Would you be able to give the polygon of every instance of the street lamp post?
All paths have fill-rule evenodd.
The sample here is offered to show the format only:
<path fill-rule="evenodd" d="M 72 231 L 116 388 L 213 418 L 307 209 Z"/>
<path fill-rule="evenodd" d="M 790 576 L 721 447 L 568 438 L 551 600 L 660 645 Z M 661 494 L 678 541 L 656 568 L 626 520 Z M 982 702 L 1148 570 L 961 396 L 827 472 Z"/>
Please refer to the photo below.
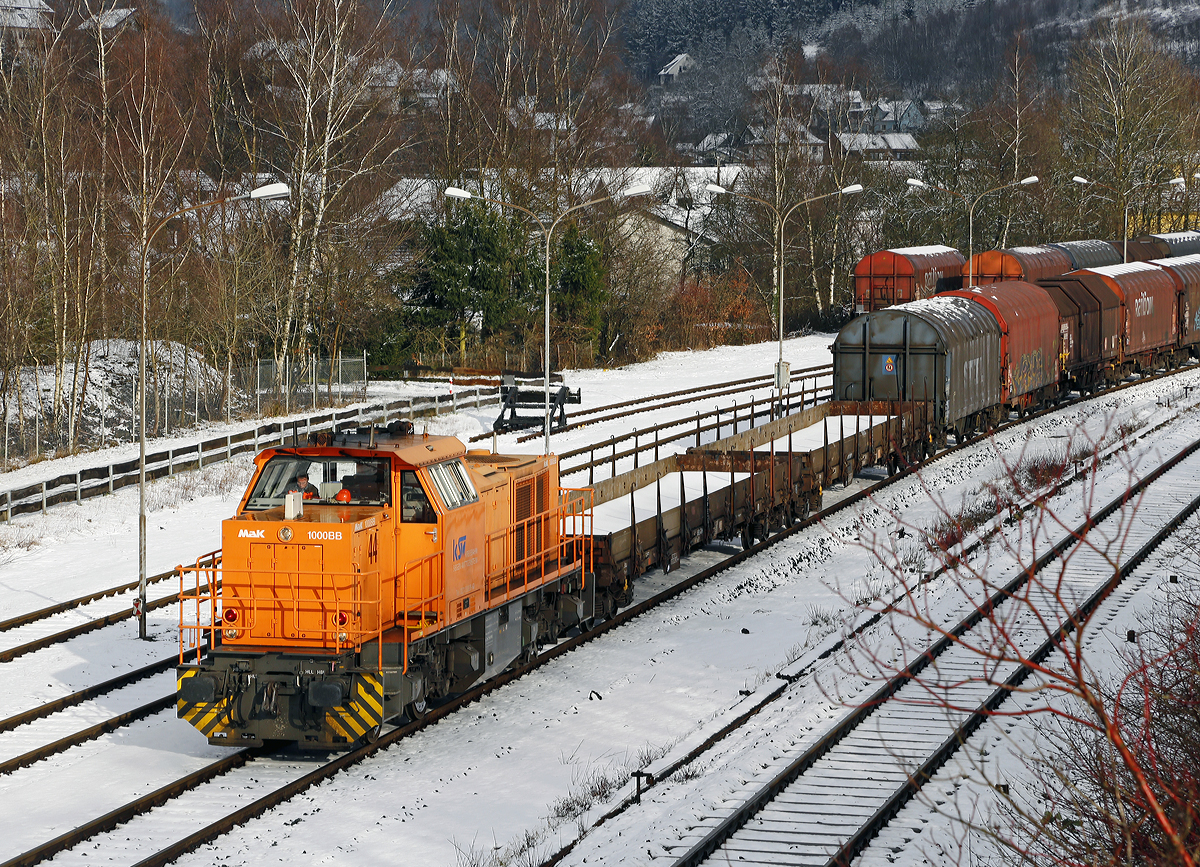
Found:
<path fill-rule="evenodd" d="M 975 208 L 982 199 L 991 193 L 1018 186 L 1024 186 L 1038 183 L 1039 179 L 1037 176 L 1030 176 L 1020 180 L 992 188 L 983 192 L 971 201 L 962 193 L 912 178 L 907 178 L 907 184 L 915 188 L 931 188 L 959 197 L 968 207 L 969 227 L 968 250 L 968 288 L 974 285 L 973 260 L 973 212 Z"/>
<path fill-rule="evenodd" d="M 550 379 L 550 269 L 551 240 L 554 230 L 568 214 L 585 207 L 619 198 L 623 199 L 648 194 L 652 188 L 647 184 L 632 184 L 617 194 L 597 198 L 570 207 L 560 213 L 548 227 L 532 210 L 519 205 L 475 194 L 457 187 L 448 187 L 445 191 L 446 197 L 465 200 L 474 198 L 502 207 L 506 207 L 523 212 L 536 222 L 542 230 L 545 242 L 544 361 L 545 416 L 544 421 L 544 454 L 550 454 L 550 428 L 551 424 Z"/>
<path fill-rule="evenodd" d="M 1130 205 L 1130 197 L 1140 188 L 1154 184 L 1154 181 L 1146 181 L 1133 185 L 1127 192 L 1123 193 L 1108 185 L 1098 181 L 1089 180 L 1077 175 L 1072 178 L 1073 182 L 1086 186 L 1099 186 L 1110 191 L 1121 199 L 1123 206 L 1123 243 L 1122 258 L 1123 262 L 1128 263 L 1128 217 Z M 1167 184 L 1185 188 L 1185 178 L 1179 177 L 1171 180 Z M 1193 176 L 1200 180 L 1200 171 Z"/>
<path fill-rule="evenodd" d="M 784 372 L 783 351 L 784 329 L 784 228 L 788 219 L 800 206 L 834 196 L 854 194 L 864 190 L 862 184 L 854 184 L 832 192 L 801 200 L 791 205 L 784 212 L 768 201 L 755 196 L 730 190 L 716 184 L 708 183 L 705 190 L 715 194 L 728 194 L 759 203 L 769 208 L 776 217 L 777 235 L 776 239 L 778 254 L 777 284 L 778 304 L 778 359 L 776 367 L 775 383 L 781 401 L 785 387 L 788 385 L 788 375 Z"/>
<path fill-rule="evenodd" d="M 171 220 L 183 214 L 215 205 L 245 200 L 267 200 L 283 198 L 290 195 L 290 189 L 286 183 L 273 183 L 256 188 L 249 193 L 235 196 L 223 196 L 217 199 L 185 207 L 165 217 L 156 223 L 148 235 L 141 251 L 141 296 L 138 383 L 139 395 L 139 588 L 136 609 L 139 627 L 139 639 L 148 640 L 146 603 L 147 599 L 147 577 L 146 532 L 147 528 L 146 497 L 146 353 L 149 268 L 148 256 L 150 247 L 158 232 Z"/>

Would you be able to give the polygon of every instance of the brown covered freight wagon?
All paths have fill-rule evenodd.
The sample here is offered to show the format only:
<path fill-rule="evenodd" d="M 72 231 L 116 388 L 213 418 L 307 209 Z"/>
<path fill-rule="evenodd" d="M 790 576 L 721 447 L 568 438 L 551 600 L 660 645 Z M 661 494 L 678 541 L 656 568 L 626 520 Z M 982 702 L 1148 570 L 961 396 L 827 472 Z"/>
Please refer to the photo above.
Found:
<path fill-rule="evenodd" d="M 1154 260 L 1149 263 L 1163 268 L 1175 279 L 1178 296 L 1176 304 L 1179 323 L 1179 343 L 1181 347 L 1190 347 L 1195 355 L 1196 347 L 1200 347 L 1200 255 L 1194 254 L 1185 256 Z"/>
<path fill-rule="evenodd" d="M 879 250 L 861 259 L 855 267 L 854 275 L 856 315 L 923 298 L 962 287 L 963 266 L 966 260 L 957 249 L 939 245 Z"/>
<path fill-rule="evenodd" d="M 1071 258 L 1061 249 L 1047 245 L 991 250 L 975 254 L 964 273 L 969 281 L 964 285 L 981 285 L 1012 280 L 1035 282 L 1043 278 L 1056 276 L 1074 269 Z"/>
<path fill-rule="evenodd" d="M 1176 309 L 1176 280 L 1162 268 L 1143 262 L 1133 262 L 1087 270 L 1099 276 L 1121 297 L 1123 326 L 1121 374 L 1126 374 L 1141 370 L 1154 370 L 1168 362 L 1167 355 L 1173 352 L 1178 338 L 1178 323 Z"/>
<path fill-rule="evenodd" d="M 1067 339 L 1064 367 L 1072 387 L 1082 392 L 1094 389 L 1114 371 L 1121 352 L 1122 317 L 1120 297 L 1100 276 L 1087 271 L 1079 271 L 1038 282 L 1058 305 L 1062 333 Z"/>
<path fill-rule="evenodd" d="M 1024 281 L 1004 281 L 948 293 L 948 296 L 966 298 L 983 307 L 992 315 L 1000 329 L 1000 349 L 1001 403 L 1022 410 L 1055 397 L 1059 391 L 1060 349 L 1059 313 L 1057 306 L 1043 288 Z"/>

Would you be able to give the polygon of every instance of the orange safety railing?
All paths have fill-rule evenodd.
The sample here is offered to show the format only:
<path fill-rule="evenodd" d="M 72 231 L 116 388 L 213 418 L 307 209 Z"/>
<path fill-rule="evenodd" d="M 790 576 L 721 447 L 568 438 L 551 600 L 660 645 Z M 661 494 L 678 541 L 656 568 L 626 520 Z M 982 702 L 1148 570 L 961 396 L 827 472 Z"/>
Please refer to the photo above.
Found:
<path fill-rule="evenodd" d="M 188 653 L 195 651 L 198 664 L 206 647 L 216 646 L 217 641 L 215 633 L 219 626 L 217 618 L 216 601 L 219 590 L 219 574 L 221 559 L 221 550 L 202 555 L 192 567 L 177 566 L 176 570 L 180 578 L 179 615 L 180 664 L 186 664 Z M 193 603 L 196 613 L 192 623 L 186 620 L 189 603 Z M 190 588 L 186 585 L 186 577 L 190 572 L 195 576 L 194 586 Z M 206 634 L 209 639 L 206 646 L 202 639 Z"/>
<path fill-rule="evenodd" d="M 220 631 L 227 629 L 242 633 L 256 646 L 263 644 L 289 646 L 283 637 L 251 637 L 262 611 L 289 615 L 296 631 L 305 633 L 305 648 L 311 649 L 314 641 L 341 649 L 356 648 L 372 640 L 376 642 L 378 667 L 382 667 L 382 642 L 381 601 L 377 593 L 373 599 L 363 593 L 364 586 L 379 586 L 379 572 L 340 572 L 289 570 L 270 573 L 260 569 L 223 570 L 218 555 L 209 555 L 194 566 L 178 567 L 181 584 L 180 601 L 180 662 L 185 663 L 187 655 L 194 649 L 198 663 L 203 653 L 202 637 L 207 636 L 209 647 L 221 643 Z M 217 605 L 218 591 L 223 576 L 241 591 L 236 598 L 240 613 L 236 623 L 225 622 Z M 350 599 L 338 599 L 338 580 L 353 593 Z M 188 602 L 195 602 L 194 620 L 187 621 Z M 305 591 L 314 594 L 310 599 L 300 599 L 302 584 Z M 187 586 L 188 574 L 195 574 L 194 589 Z M 260 577 L 269 574 L 269 587 Z M 279 581 L 279 575 L 287 575 L 286 583 Z M 302 615 L 310 620 L 300 627 Z M 365 616 L 373 608 L 375 617 Z M 362 626 L 363 622 L 373 622 L 372 626 Z"/>
<path fill-rule="evenodd" d="M 589 488 L 575 489 L 559 488 L 559 503 L 542 512 L 488 535 L 484 544 L 485 598 L 489 606 L 516 592 L 525 592 L 559 576 L 567 565 L 579 565 L 585 577 L 593 569 L 593 491 Z M 398 574 L 397 626 L 401 628 L 403 669 L 407 672 L 409 642 L 422 637 L 430 626 L 443 627 L 450 622 L 442 568 L 444 553 L 440 552 L 410 561 Z M 410 592 L 413 587 L 430 588 L 431 593 L 418 595 Z M 518 547 L 525 553 L 516 557 Z"/>

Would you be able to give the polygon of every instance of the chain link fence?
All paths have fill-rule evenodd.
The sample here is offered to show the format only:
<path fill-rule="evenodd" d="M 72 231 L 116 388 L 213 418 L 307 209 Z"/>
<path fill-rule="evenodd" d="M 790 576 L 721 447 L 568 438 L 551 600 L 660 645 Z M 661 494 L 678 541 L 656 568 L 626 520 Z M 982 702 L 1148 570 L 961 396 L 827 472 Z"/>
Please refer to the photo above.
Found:
<path fill-rule="evenodd" d="M 365 399 L 369 380 L 366 352 L 359 356 L 320 357 L 313 355 L 305 357 L 290 357 L 281 364 L 274 359 L 259 359 L 254 366 L 238 370 L 237 386 L 243 394 L 253 395 L 255 416 L 274 414 L 341 405 Z"/>

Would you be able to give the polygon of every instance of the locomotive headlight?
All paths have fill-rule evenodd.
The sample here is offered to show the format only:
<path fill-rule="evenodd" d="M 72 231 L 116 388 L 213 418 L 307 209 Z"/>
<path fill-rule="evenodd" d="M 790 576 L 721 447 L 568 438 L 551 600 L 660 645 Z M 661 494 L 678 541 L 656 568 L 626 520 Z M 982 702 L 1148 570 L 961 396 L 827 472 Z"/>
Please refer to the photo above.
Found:
<path fill-rule="evenodd" d="M 293 532 L 291 528 L 287 526 L 283 526 L 278 532 L 279 539 L 284 542 L 289 542 L 293 537 Z"/>
<path fill-rule="evenodd" d="M 239 618 L 238 610 L 234 608 L 226 608 L 223 613 L 223 618 L 227 623 L 232 624 L 236 623 Z"/>
<path fill-rule="evenodd" d="M 239 629 L 226 629 L 224 632 L 224 637 L 227 639 L 235 639 L 239 637 L 240 633 Z"/>
<path fill-rule="evenodd" d="M 338 626 L 345 626 L 348 622 L 349 618 L 347 612 L 343 611 L 339 611 L 336 616 L 336 621 Z"/>

